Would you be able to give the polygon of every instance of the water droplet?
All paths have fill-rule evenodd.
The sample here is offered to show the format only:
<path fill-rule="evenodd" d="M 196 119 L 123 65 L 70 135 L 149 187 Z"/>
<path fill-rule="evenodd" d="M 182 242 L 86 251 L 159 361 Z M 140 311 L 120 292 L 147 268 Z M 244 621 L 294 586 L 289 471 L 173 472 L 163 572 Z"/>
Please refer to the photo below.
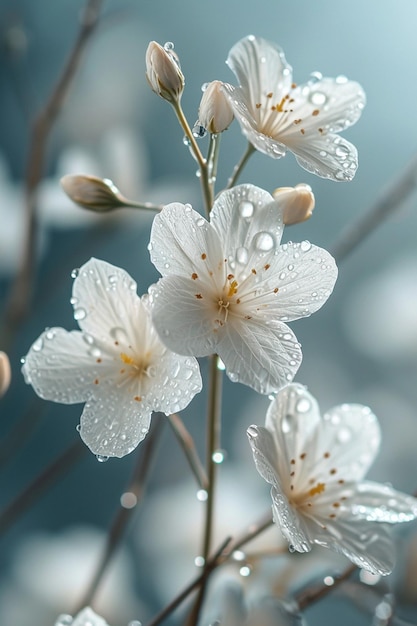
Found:
<path fill-rule="evenodd" d="M 189 145 L 190 147 L 190 142 L 189 138 L 185 135 L 184 134 L 183 140 L 183 144 L 188 147 Z"/>
<path fill-rule="evenodd" d="M 217 369 L 221 371 L 225 371 L 225 366 L 223 362 L 220 358 L 221 357 L 217 357 Z"/>
<path fill-rule="evenodd" d="M 206 501 L 208 497 L 208 494 L 206 490 L 204 489 L 200 489 L 199 491 L 198 489 L 196 496 L 199 501 Z"/>
<path fill-rule="evenodd" d="M 226 451 L 220 449 L 213 452 L 212 459 L 214 463 L 219 464 L 223 463 L 226 457 Z"/>
<path fill-rule="evenodd" d="M 246 248 L 244 247 L 238 247 L 236 251 L 236 262 L 242 265 L 246 265 L 248 261 L 248 252 Z"/>
<path fill-rule="evenodd" d="M 128 623 L 128 626 L 142 626 L 142 623 L 138 620 L 133 620 Z"/>
<path fill-rule="evenodd" d="M 118 342 L 127 342 L 127 335 L 125 329 L 121 327 L 114 327 L 110 330 L 110 334 L 113 339 Z"/>
<path fill-rule="evenodd" d="M 305 240 L 300 243 L 300 247 L 301 251 L 306 252 L 307 252 L 312 249 L 312 245 L 309 241 Z"/>
<path fill-rule="evenodd" d="M 294 266 L 293 264 L 289 264 L 287 268 L 290 272 L 294 270 Z"/>
<path fill-rule="evenodd" d="M 340 75 L 335 78 L 337 84 L 344 84 L 348 82 L 348 78 L 344 75 Z"/>
<path fill-rule="evenodd" d="M 76 427 L 76 431 L 79 432 L 81 431 L 81 424 L 78 424 Z"/>
<path fill-rule="evenodd" d="M 20 363 L 23 364 L 26 362 L 26 358 L 25 357 L 21 357 L 20 359 Z"/>
<path fill-rule="evenodd" d="M 311 405 L 310 401 L 306 398 L 302 398 L 300 399 L 299 399 L 296 405 L 296 410 L 300 413 L 306 413 L 310 410 L 311 406 Z"/>
<path fill-rule="evenodd" d="M 243 565 L 239 570 L 239 572 L 241 576 L 246 577 L 250 576 L 250 575 L 252 571 L 251 567 L 248 565 Z"/>
<path fill-rule="evenodd" d="M 206 224 L 206 220 L 205 219 L 201 217 L 202 218 L 198 218 L 196 223 L 197 225 L 197 226 L 201 227 L 205 225 Z"/>
<path fill-rule="evenodd" d="M 157 371 L 155 367 L 155 366 L 150 365 L 146 368 L 145 373 L 149 378 L 155 378 Z"/>
<path fill-rule="evenodd" d="M 201 556 L 197 556 L 194 560 L 196 567 L 203 567 L 205 563 L 205 559 Z"/>
<path fill-rule="evenodd" d="M 242 218 L 244 218 L 248 219 L 252 217 L 254 212 L 254 206 L 252 202 L 246 200 L 239 203 L 239 213 Z"/>
<path fill-rule="evenodd" d="M 89 345 L 93 345 L 94 343 L 94 339 L 91 335 L 87 333 L 83 333 L 82 337 L 86 344 L 87 343 Z"/>
<path fill-rule="evenodd" d="M 281 428 L 282 432 L 286 434 L 290 432 L 294 426 L 295 423 L 294 416 L 290 414 L 286 414 L 283 418 L 281 422 Z"/>
<path fill-rule="evenodd" d="M 86 318 L 87 314 L 84 308 L 80 307 L 81 308 L 76 308 L 74 311 L 74 319 L 78 321 Z"/>
<path fill-rule="evenodd" d="M 70 300 L 70 304 L 74 306 L 78 304 L 78 298 L 74 297 L 71 297 Z"/>
<path fill-rule="evenodd" d="M 327 97 L 325 93 L 318 91 L 314 91 L 310 94 L 309 98 L 310 102 L 314 105 L 319 105 L 317 106 L 324 105 L 327 101 Z"/>
<path fill-rule="evenodd" d="M 325 576 L 323 580 L 323 581 L 326 586 L 333 586 L 335 581 L 334 582 L 334 578 L 331 576 Z"/>
<path fill-rule="evenodd" d="M 201 91 L 204 92 L 206 91 L 209 85 L 209 84 L 210 83 L 206 82 L 204 83 L 203 83 L 201 87 Z"/>
<path fill-rule="evenodd" d="M 322 80 L 323 76 L 321 72 L 315 71 L 313 72 L 312 72 L 310 76 L 311 76 L 311 80 L 312 82 L 316 82 Z"/>
<path fill-rule="evenodd" d="M 290 553 L 294 553 L 296 550 L 294 545 L 292 544 L 290 544 L 288 548 Z"/>
<path fill-rule="evenodd" d="M 197 123 L 193 128 L 192 131 L 193 136 L 196 138 L 200 138 L 204 137 L 207 133 L 207 131 L 205 127 L 200 124 Z"/>
<path fill-rule="evenodd" d="M 338 145 L 335 151 L 336 156 L 339 157 L 340 160 L 344 160 L 345 159 L 349 156 L 350 152 L 348 148 L 345 145 L 341 144 L 343 145 Z"/>
<path fill-rule="evenodd" d="M 346 427 L 342 427 L 344 428 L 339 429 L 337 433 L 337 438 L 340 443 L 345 443 L 351 440 L 352 435 L 351 430 Z"/>
<path fill-rule="evenodd" d="M 78 277 L 79 273 L 79 268 L 74 268 L 71 272 L 71 278 L 75 279 L 76 278 Z"/>
<path fill-rule="evenodd" d="M 109 283 L 112 285 L 116 284 L 118 282 L 118 278 L 120 278 L 116 275 L 109 275 L 108 278 Z"/>
<path fill-rule="evenodd" d="M 126 509 L 132 509 L 136 506 L 137 502 L 137 496 L 132 492 L 125 492 L 121 495 L 120 500 L 121 506 Z"/>
<path fill-rule="evenodd" d="M 256 235 L 254 240 L 255 246 L 258 251 L 264 252 L 268 252 L 272 250 L 275 246 L 275 242 L 274 238 L 270 233 L 265 231 L 261 231 Z"/>
<path fill-rule="evenodd" d="M 258 432 L 255 426 L 250 426 L 247 430 L 247 434 L 249 437 L 250 438 L 254 439 L 258 437 Z"/>
<path fill-rule="evenodd" d="M 228 374 L 229 379 L 233 382 L 238 382 L 238 375 L 236 373 L 230 372 Z"/>
<path fill-rule="evenodd" d="M 101 463 L 107 462 L 109 458 L 108 456 L 98 454 L 96 457 L 97 461 Z"/>
<path fill-rule="evenodd" d="M 166 51 L 170 51 L 174 50 L 174 43 L 170 41 L 167 41 L 163 46 Z"/>
<path fill-rule="evenodd" d="M 244 551 L 240 550 L 235 550 L 232 554 L 232 558 L 236 561 L 244 561 L 246 557 L 246 555 Z"/>
<path fill-rule="evenodd" d="M 34 343 L 32 346 L 32 348 L 35 352 L 39 352 L 42 350 L 43 346 L 43 341 L 42 337 L 39 337 Z"/>

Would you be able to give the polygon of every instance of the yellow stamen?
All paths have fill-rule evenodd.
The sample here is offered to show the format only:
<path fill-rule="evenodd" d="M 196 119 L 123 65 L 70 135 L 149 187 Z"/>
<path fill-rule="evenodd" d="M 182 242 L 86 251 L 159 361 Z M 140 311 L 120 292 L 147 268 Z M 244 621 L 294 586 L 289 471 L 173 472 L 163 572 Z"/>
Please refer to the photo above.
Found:
<path fill-rule="evenodd" d="M 237 288 L 238 284 L 236 280 L 233 280 L 230 285 L 228 293 L 228 297 L 230 297 L 237 293 Z"/>
<path fill-rule="evenodd" d="M 321 493 L 325 490 L 325 484 L 323 483 L 318 483 L 316 486 L 309 490 L 309 495 L 312 496 L 317 495 Z"/>
<path fill-rule="evenodd" d="M 120 356 L 121 360 L 126 364 L 131 365 L 133 365 L 135 362 L 133 358 L 124 353 L 121 353 Z"/>

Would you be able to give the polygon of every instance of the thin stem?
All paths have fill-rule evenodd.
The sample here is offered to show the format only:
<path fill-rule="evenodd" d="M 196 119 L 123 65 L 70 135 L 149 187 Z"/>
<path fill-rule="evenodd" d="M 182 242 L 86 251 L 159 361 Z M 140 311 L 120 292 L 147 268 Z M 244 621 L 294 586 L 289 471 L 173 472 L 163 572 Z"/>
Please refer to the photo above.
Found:
<path fill-rule="evenodd" d="M 207 163 L 209 180 L 208 181 L 210 186 L 211 192 L 211 197 L 213 200 L 215 193 L 215 185 L 217 174 L 218 161 L 219 157 L 220 147 L 221 134 L 216 134 L 210 133 L 209 146 L 207 158 Z"/>
<path fill-rule="evenodd" d="M 248 143 L 247 147 L 245 152 L 238 163 L 235 167 L 231 176 L 228 180 L 227 184 L 226 189 L 228 189 L 234 186 L 245 166 L 250 157 L 256 150 L 252 144 Z"/>
<path fill-rule="evenodd" d="M 185 454 L 191 468 L 199 486 L 202 489 L 207 490 L 208 486 L 208 479 L 197 452 L 194 441 L 184 424 L 179 415 L 175 414 L 171 414 L 167 418 L 170 425 Z"/>
<path fill-rule="evenodd" d="M 300 611 L 302 611 L 312 604 L 325 597 L 346 580 L 358 569 L 357 566 L 352 564 L 348 566 L 342 574 L 338 576 L 334 576 L 334 583 L 331 585 L 324 585 L 314 589 L 308 589 L 300 594 L 296 601 Z"/>
<path fill-rule="evenodd" d="M 361 217 L 343 233 L 340 238 L 333 247 L 332 253 L 336 260 L 339 262 L 347 256 L 392 213 L 399 208 L 417 187 L 417 156 L 414 156 L 409 163 L 402 174 L 384 190 L 382 194 L 366 213 Z"/>
<path fill-rule="evenodd" d="M 160 623 L 178 607 L 187 597 L 191 593 L 196 589 L 205 578 L 207 578 L 211 571 L 217 567 L 219 559 L 231 540 L 229 536 L 221 545 L 210 560 L 206 564 L 202 573 L 197 577 L 159 613 L 146 625 L 149 626 L 156 626 Z"/>
<path fill-rule="evenodd" d="M 199 165 L 200 177 L 206 213 L 207 217 L 209 215 L 213 202 L 212 190 L 209 183 L 209 180 L 207 163 L 202 154 L 182 109 L 180 101 L 173 103 L 173 107 L 182 128 L 189 142 L 194 155 Z"/>
<path fill-rule="evenodd" d="M 25 183 L 26 224 L 24 253 L 10 293 L 5 313 L 5 326 L 3 344 L 10 340 L 27 314 L 30 299 L 36 249 L 37 229 L 37 189 L 43 174 L 47 139 L 54 123 L 62 107 L 81 60 L 82 54 L 90 37 L 98 22 L 102 0 L 88 0 L 83 15 L 79 33 L 73 48 L 60 76 L 47 102 L 34 121 L 30 140 Z"/>
<path fill-rule="evenodd" d="M 37 501 L 46 490 L 66 471 L 77 461 L 80 459 L 87 449 L 83 443 L 78 439 L 70 446 L 31 482 L 3 511 L 0 515 L 0 533 L 6 532 L 14 523 L 33 503 Z"/>
<path fill-rule="evenodd" d="M 162 429 L 164 421 L 159 415 L 160 419 L 154 419 L 154 424 L 146 438 L 142 448 L 142 453 L 138 457 L 138 461 L 134 469 L 132 477 L 127 487 L 126 492 L 133 495 L 136 500 L 134 506 L 127 508 L 121 505 L 114 517 L 108 533 L 106 545 L 95 573 L 87 590 L 75 613 L 78 613 L 82 608 L 91 604 L 102 580 L 104 574 L 110 562 L 121 542 L 127 529 L 128 524 L 137 506 L 144 494 L 146 481 L 148 477 L 151 464 Z"/>

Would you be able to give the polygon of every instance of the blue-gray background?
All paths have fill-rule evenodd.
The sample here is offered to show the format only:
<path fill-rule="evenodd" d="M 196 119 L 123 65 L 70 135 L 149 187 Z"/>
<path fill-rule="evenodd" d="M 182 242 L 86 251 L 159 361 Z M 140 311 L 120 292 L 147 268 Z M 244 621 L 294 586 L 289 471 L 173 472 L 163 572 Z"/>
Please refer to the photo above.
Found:
<path fill-rule="evenodd" d="M 345 136 L 359 148 L 360 166 L 354 181 L 345 185 L 322 180 L 301 170 L 291 155 L 279 161 L 255 154 L 241 179 L 269 190 L 306 181 L 313 187 L 317 204 L 312 220 L 285 233 L 287 239 L 307 239 L 329 249 L 345 229 L 384 194 L 384 186 L 403 171 L 417 147 L 417 82 L 415 78 L 417 4 L 412 0 L 352 0 L 348 3 L 329 0 L 260 0 L 254 4 L 243 0 L 179 1 L 151 0 L 139 2 L 115 0 L 104 3 L 104 20 L 91 41 L 63 111 L 50 137 L 45 174 L 48 189 L 43 189 L 37 277 L 30 320 L 23 327 L 10 352 L 13 371 L 12 387 L 0 404 L 0 434 L 4 442 L 16 422 L 31 406 L 35 394 L 24 385 L 19 369 L 21 357 L 45 326 L 75 327 L 70 305 L 71 271 L 93 255 L 126 268 L 137 281 L 140 294 L 158 277 L 147 256 L 150 217 L 122 213 L 103 227 L 99 220 L 85 220 L 80 208 L 69 208 L 59 191 L 58 179 L 69 162 L 112 178 L 123 191 L 142 200 L 190 201 L 198 208 L 199 189 L 195 165 L 182 142 L 182 134 L 169 106 L 150 92 L 144 76 L 144 56 L 149 40 L 174 41 L 187 80 L 182 104 L 191 124 L 196 120 L 202 83 L 216 79 L 235 81 L 224 62 L 233 43 L 250 32 L 281 44 L 294 70 L 294 80 L 301 84 L 316 69 L 328 76 L 345 75 L 363 84 L 369 99 L 361 119 Z M 417 305 L 416 196 L 412 197 L 341 265 L 335 292 L 321 312 L 292 326 L 303 346 L 304 360 L 296 380 L 307 385 L 324 409 L 343 401 L 369 404 L 381 420 L 384 440 L 371 476 L 412 493 L 417 487 L 416 431 L 417 421 Z M 0 292 L 2 309 L 16 262 L 12 261 L 20 245 L 21 182 L 24 175 L 31 118 L 48 96 L 77 33 L 77 18 L 84 3 L 77 0 L 0 0 L 0 154 L 4 163 L 0 185 Z M 69 591 L 51 607 L 30 579 L 43 579 L 26 551 L 40 532 L 50 542 L 78 524 L 106 530 L 134 463 L 134 456 L 100 465 L 90 453 L 6 534 L 0 550 L 0 626 L 19 626 L 30 622 L 34 626 L 50 623 L 58 611 L 72 611 L 75 601 Z M 175 551 L 157 554 L 158 538 L 149 529 L 161 530 L 176 546 L 183 524 L 175 523 L 187 506 L 179 497 L 167 501 L 188 471 L 168 429 L 151 478 L 151 495 L 136 516 L 128 544 L 133 570 L 129 580 L 141 605 L 136 609 L 105 614 L 112 626 L 121 626 L 130 618 L 145 620 L 171 596 L 159 588 L 166 559 L 179 557 Z M 66 407 L 42 403 L 42 414 L 29 439 L 0 467 L 0 503 L 4 507 L 44 466 L 75 439 L 81 406 Z M 251 391 L 225 382 L 223 447 L 229 452 L 223 468 L 246 465 L 248 474 L 255 474 L 247 448 L 245 429 L 251 422 L 262 423 L 267 400 L 255 398 Z M 340 624 L 370 624 L 371 617 L 352 608 L 353 604 L 329 599 L 307 613 L 309 624 L 332 623 L 336 616 Z M 246 145 L 236 123 L 224 134 L 218 180 L 221 187 Z M 239 531 L 263 513 L 268 504 L 266 487 L 254 476 L 247 493 L 248 503 L 232 532 Z M 184 418 L 202 453 L 204 395 L 189 408 Z M 71 564 L 64 555 L 37 586 L 50 589 L 48 576 L 65 579 L 64 570 L 75 567 L 74 579 L 84 576 L 82 558 Z M 265 495 L 265 507 L 254 511 L 252 485 Z M 174 591 L 193 574 L 192 558 L 197 553 L 191 549 L 188 575 L 173 584 Z M 166 492 L 165 512 L 154 502 Z M 412 576 L 413 569 L 399 584 L 404 589 Z M 400 609 L 409 616 L 414 613 L 411 606 Z M 58 212 L 73 213 L 63 221 Z M 401 576 L 407 564 L 400 559 Z M 29 417 L 24 432 L 33 425 Z"/>

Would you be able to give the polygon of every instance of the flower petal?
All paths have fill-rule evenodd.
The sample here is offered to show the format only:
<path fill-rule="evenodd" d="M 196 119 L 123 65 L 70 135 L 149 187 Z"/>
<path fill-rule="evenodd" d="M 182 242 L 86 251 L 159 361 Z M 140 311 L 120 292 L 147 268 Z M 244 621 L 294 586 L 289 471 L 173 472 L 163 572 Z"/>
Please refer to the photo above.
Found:
<path fill-rule="evenodd" d="M 356 487 L 355 493 L 352 499 L 351 510 L 351 515 L 357 518 L 369 521 L 391 523 L 398 523 L 411 521 L 417 517 L 417 499 L 404 493 L 397 491 L 388 485 L 378 483 L 369 481 L 361 481 Z"/>
<path fill-rule="evenodd" d="M 217 340 L 213 320 L 215 316 L 216 308 L 206 301 L 205 293 L 200 291 L 196 281 L 180 276 L 168 276 L 159 280 L 156 284 L 151 286 L 150 293 L 152 300 L 152 310 L 153 322 L 158 333 L 165 345 L 171 350 L 179 354 L 194 356 L 205 356 L 214 353 Z"/>
<path fill-rule="evenodd" d="M 101 385 L 98 393 L 86 403 L 80 421 L 81 426 L 80 435 L 82 439 L 94 454 L 109 457 L 122 457 L 133 451 L 144 438 L 149 430 L 152 410 L 146 398 L 136 401 L 122 389 L 114 385 Z"/>
<path fill-rule="evenodd" d="M 232 188 L 221 193 L 214 203 L 210 218 L 210 222 L 222 242 L 223 250 L 227 251 L 229 264 L 232 269 L 242 251 L 246 249 L 247 264 L 256 264 L 256 258 L 265 256 L 265 249 L 260 246 L 259 233 L 267 232 L 272 238 L 274 243 L 267 251 L 273 253 L 281 241 L 283 230 L 283 201 L 275 200 L 272 195 L 262 189 L 250 184 L 244 184 Z"/>
<path fill-rule="evenodd" d="M 328 178 L 340 182 L 352 180 L 356 172 L 358 165 L 358 156 L 356 147 L 348 141 L 338 135 L 330 133 L 322 136 L 306 137 L 304 141 L 288 143 L 288 146 L 295 155 L 299 165 L 308 171 L 324 178 Z"/>
<path fill-rule="evenodd" d="M 181 356 L 167 351 L 158 368 L 158 377 L 159 383 L 153 391 L 154 397 L 152 401 L 153 410 L 162 412 L 168 415 L 183 410 L 190 402 L 195 395 L 201 391 L 202 387 L 202 382 L 198 362 L 195 358 Z"/>
<path fill-rule="evenodd" d="M 108 626 L 107 622 L 97 614 L 90 608 L 86 607 L 79 613 L 74 617 L 74 621 L 71 622 L 71 626 Z M 55 626 L 59 626 L 62 622 L 59 620 Z"/>
<path fill-rule="evenodd" d="M 86 401 L 92 395 L 94 387 L 93 383 L 98 375 L 112 367 L 104 357 L 103 363 L 97 364 L 94 347 L 90 342 L 90 338 L 80 331 L 69 332 L 61 328 L 52 328 L 45 331 L 34 343 L 26 356 L 22 371 L 26 382 L 32 385 L 36 393 L 44 399 L 67 404 L 77 403 Z"/>
<path fill-rule="evenodd" d="M 251 36 L 242 39 L 235 44 L 230 51 L 226 62 L 235 75 L 253 109 L 255 109 L 260 97 L 272 92 L 276 100 L 280 101 L 280 94 L 284 95 L 289 90 L 292 80 L 292 68 L 287 62 L 283 52 L 280 47 L 262 38 Z"/>
<path fill-rule="evenodd" d="M 113 329 L 123 328 L 126 335 L 130 335 L 134 322 L 135 316 L 132 312 L 138 300 L 135 282 L 126 271 L 102 260 L 92 258 L 80 268 L 77 277 L 74 281 L 72 302 L 74 307 L 74 316 L 82 330 L 90 334 L 98 340 L 108 343 Z"/>
<path fill-rule="evenodd" d="M 252 450 L 256 467 L 261 476 L 272 485 L 271 495 L 273 503 L 273 516 L 282 533 L 291 545 L 293 550 L 300 552 L 307 552 L 311 550 L 310 542 L 302 518 L 296 514 L 294 508 L 289 503 L 280 484 L 278 475 L 276 471 L 277 451 L 273 437 L 267 429 L 259 426 L 250 426 L 247 431 L 248 437 Z"/>
<path fill-rule="evenodd" d="M 205 219 L 188 205 L 177 203 L 168 204 L 154 219 L 152 227 L 149 247 L 150 251 L 151 261 L 163 276 L 174 275 L 190 278 L 195 274 L 201 277 L 206 276 L 211 272 L 213 276 L 224 276 L 224 256 L 221 241 L 217 233 Z"/>
<path fill-rule="evenodd" d="M 301 363 L 302 357 L 300 345 L 290 328 L 284 324 L 277 321 L 271 321 L 268 325 L 253 319 L 237 321 L 225 324 L 219 337 L 217 352 L 225 364 L 227 376 L 234 382 L 239 382 L 249 386 L 259 393 L 266 394 L 276 391 L 293 379 Z"/>
<path fill-rule="evenodd" d="M 319 545 L 330 549 L 344 555 L 359 567 L 367 570 L 374 574 L 386 575 L 391 572 L 395 564 L 395 547 L 389 531 L 386 526 L 359 520 L 339 520 L 326 525 L 325 530 L 310 520 L 306 521 L 309 534 L 313 542 Z"/>

